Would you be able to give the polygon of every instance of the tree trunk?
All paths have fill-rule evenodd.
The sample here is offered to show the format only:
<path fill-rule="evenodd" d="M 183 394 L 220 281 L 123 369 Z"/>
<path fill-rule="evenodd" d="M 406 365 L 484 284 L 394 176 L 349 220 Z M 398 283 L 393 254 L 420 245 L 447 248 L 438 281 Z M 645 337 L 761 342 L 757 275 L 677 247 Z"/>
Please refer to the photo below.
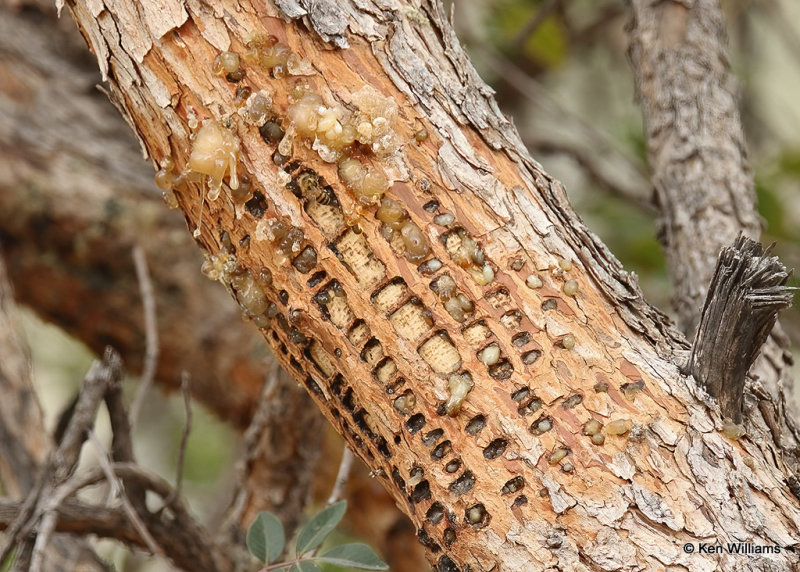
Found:
<path fill-rule="evenodd" d="M 752 426 L 750 438 L 727 439 L 717 408 L 681 369 L 687 357 L 685 338 L 642 299 L 637 283 L 574 215 L 561 188 L 528 154 L 464 55 L 439 3 L 294 1 L 201 3 L 194 0 L 136 4 L 108 0 L 68 2 L 109 83 L 110 95 L 136 131 L 149 155 L 163 167 L 162 182 L 174 177 L 174 197 L 208 257 L 206 272 L 226 283 L 279 357 L 412 519 L 432 561 L 440 570 L 629 569 L 785 569 L 795 565 L 800 513 L 770 435 Z M 770 547 L 766 554 L 689 553 L 680 546 L 744 541 Z M 404 209 L 368 204 L 382 193 L 380 170 L 393 182 L 385 194 Z M 293 53 L 283 58 L 268 36 L 273 35 Z M 241 69 L 225 54 L 230 51 L 241 55 Z M 290 134 L 280 141 L 279 124 Z"/>
<path fill-rule="evenodd" d="M 294 529 L 306 506 L 308 482 L 313 478 L 318 503 L 327 498 L 342 448 L 338 439 L 318 438 L 322 417 L 303 388 L 283 372 L 271 387 L 269 403 L 260 403 L 259 388 L 268 374 L 268 351 L 253 325 L 239 319 L 239 309 L 222 288 L 197 272 L 202 260 L 179 213 L 166 210 L 134 136 L 103 93 L 97 90 L 96 64 L 71 20 L 58 18 L 51 2 L 27 2 L 25 11 L 10 0 L 0 0 L 0 65 L 4 79 L 0 84 L 0 243 L 17 300 L 87 345 L 99 356 L 108 343 L 118 350 L 129 373 L 141 373 L 146 336 L 140 290 L 130 253 L 136 244 L 145 250 L 157 309 L 159 356 L 155 379 L 161 387 L 176 388 L 183 370 L 190 375 L 192 396 L 240 431 L 250 424 L 254 409 L 260 417 L 260 434 L 244 436 L 248 457 L 242 487 L 237 490 L 236 533 L 240 538 L 259 509 L 277 513 L 288 530 Z M 417 572 L 424 561 L 422 546 L 407 550 L 414 530 L 360 463 L 352 473 L 346 497 L 363 508 L 347 513 L 345 527 L 382 551 L 393 570 Z M 0 456 L 10 463 L 18 458 L 13 439 L 1 441 Z M 52 98 L 59 100 L 58 121 L 53 120 Z M 216 308 L 210 321 L 208 307 Z"/>

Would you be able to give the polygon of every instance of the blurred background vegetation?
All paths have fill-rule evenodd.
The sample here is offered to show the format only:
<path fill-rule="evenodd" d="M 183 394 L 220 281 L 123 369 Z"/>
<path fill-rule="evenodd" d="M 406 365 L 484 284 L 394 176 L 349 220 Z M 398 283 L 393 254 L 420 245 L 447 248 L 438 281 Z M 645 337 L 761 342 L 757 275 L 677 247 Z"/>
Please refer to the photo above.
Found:
<path fill-rule="evenodd" d="M 601 237 L 629 271 L 636 271 L 648 300 L 669 314 L 671 289 L 658 239 L 655 212 L 636 200 L 637 195 L 647 200 L 651 194 L 641 113 L 635 98 L 633 77 L 627 56 L 627 3 L 617 0 L 452 0 L 445 3 L 454 10 L 457 31 L 482 77 L 496 90 L 499 104 L 515 123 L 533 157 L 566 186 L 572 204 L 590 228 Z M 789 268 L 800 268 L 800 59 L 800 3 L 793 0 L 722 0 L 728 26 L 730 63 L 741 87 L 741 113 L 764 226 L 762 242 L 777 242 L 775 252 Z M 796 307 L 783 314 L 782 322 L 796 349 L 800 340 L 800 308 Z M 792 277 L 791 285 L 800 286 L 798 276 Z"/>
<path fill-rule="evenodd" d="M 627 58 L 626 5 L 622 0 L 465 0 L 446 3 L 453 11 L 458 32 L 482 77 L 496 90 L 498 102 L 515 123 L 535 159 L 566 185 L 571 201 L 589 227 L 601 237 L 629 271 L 636 273 L 649 300 L 669 314 L 671 289 L 657 235 L 655 210 L 646 206 L 651 194 L 640 111 L 635 101 L 632 74 Z M 775 251 L 788 267 L 800 267 L 800 59 L 800 4 L 794 0 L 729 0 L 723 3 L 727 16 L 732 66 L 741 83 L 741 107 L 764 227 L 763 242 L 778 242 Z M 186 454 L 184 489 L 194 510 L 203 520 L 215 522 L 228 499 L 238 442 L 236 432 L 194 403 L 194 420 Z M 92 357 L 84 347 L 27 313 L 28 338 L 32 340 L 35 375 L 50 429 L 75 393 Z M 166 396 L 157 386 L 150 393 L 134 438 L 140 463 L 172 479 L 184 422 L 183 402 L 179 395 Z M 109 542 L 103 552 L 121 570 L 164 570 L 163 565 L 148 564 Z M 793 342 L 795 356 L 800 342 L 800 306 L 783 314 L 782 322 Z M 132 395 L 137 381 L 129 380 L 127 387 Z M 791 284 L 800 287 L 797 275 Z"/>

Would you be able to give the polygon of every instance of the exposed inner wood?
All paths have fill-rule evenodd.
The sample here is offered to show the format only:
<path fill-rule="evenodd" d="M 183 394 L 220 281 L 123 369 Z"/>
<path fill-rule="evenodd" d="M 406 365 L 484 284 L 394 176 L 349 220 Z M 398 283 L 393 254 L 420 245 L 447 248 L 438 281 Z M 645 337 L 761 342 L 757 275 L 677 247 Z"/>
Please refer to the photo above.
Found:
<path fill-rule="evenodd" d="M 271 310 L 253 316 L 276 353 L 414 522 L 431 561 L 443 569 L 621 569 L 634 561 L 643 567 L 681 566 L 693 570 L 714 570 L 731 562 L 725 554 L 687 554 L 675 547 L 686 542 L 726 542 L 743 538 L 783 549 L 775 558 L 788 567 L 798 561 L 789 547 L 797 543 L 800 512 L 780 466 L 751 439 L 727 440 L 718 413 L 699 399 L 693 379 L 682 376 L 676 362 L 685 355 L 686 341 L 642 299 L 635 282 L 574 216 L 560 187 L 525 152 L 517 135 L 465 58 L 438 3 L 344 6 L 321 0 L 305 3 L 282 0 L 280 12 L 270 3 L 221 2 L 212 9 L 202 4 L 170 2 L 160 12 L 131 12 L 127 4 L 108 1 L 100 8 L 82 1 L 69 4 L 110 83 L 113 96 L 158 164 L 170 157 L 181 171 L 192 149 L 192 135 L 204 119 L 218 121 L 240 139 L 237 175 L 248 175 L 267 207 L 241 205 L 225 184 L 218 200 L 205 200 L 206 180 L 191 181 L 174 189 L 178 203 L 208 254 L 232 260 L 233 270 L 215 274 L 230 285 L 269 272 L 271 283 L 260 286 Z M 340 103 L 359 108 L 354 94 L 368 84 L 399 109 L 392 131 L 401 148 L 387 157 L 369 156 L 370 165 L 378 160 L 393 182 L 385 195 L 402 203 L 442 268 L 423 273 L 408 242 L 389 241 L 374 213 L 340 178 L 336 165 L 323 161 L 309 138 L 294 140 L 286 169 L 272 161 L 277 147 L 237 114 L 236 85 L 213 73 L 213 61 L 222 50 L 243 53 L 257 32 L 274 35 L 314 69 L 313 76 L 279 77 L 256 65 L 246 66 L 245 83 L 270 94 L 273 114 L 288 131 L 290 97 L 297 83 L 305 83 L 329 105 Z M 336 232 L 319 225 L 292 190 L 300 170 L 311 169 L 334 189 L 343 222 Z M 314 268 L 302 273 L 271 239 L 263 221 L 279 221 L 302 231 L 300 245 L 312 245 L 318 255 Z M 477 330 L 452 317 L 430 283 L 446 271 L 473 306 Z M 474 384 L 455 415 L 445 414 L 451 374 L 468 372 Z M 388 314 L 374 295 L 401 278 L 410 298 Z M 331 358 L 337 372 L 327 376 L 309 351 L 315 341 Z M 599 444 L 583 430 L 593 418 L 615 429 Z M 535 420 L 520 408 L 519 390 L 528 387 L 535 396 Z M 373 372 L 389 356 L 397 367 L 393 378 L 382 382 Z M 513 342 L 521 332 L 528 333 L 536 356 Z M 453 228 L 433 222 L 438 211 L 454 214 Z M 460 242 L 480 246 L 466 259 L 452 232 Z M 477 357 L 492 341 L 501 355 Z M 542 277 L 540 289 L 526 285 L 531 273 Z M 413 136 L 422 126 L 430 135 L 421 143 Z M 310 278 L 322 271 L 328 279 L 310 286 Z M 339 299 L 336 322 L 326 306 Z M 398 393 L 415 397 L 397 407 Z M 339 49 L 310 34 L 307 25 Z"/>

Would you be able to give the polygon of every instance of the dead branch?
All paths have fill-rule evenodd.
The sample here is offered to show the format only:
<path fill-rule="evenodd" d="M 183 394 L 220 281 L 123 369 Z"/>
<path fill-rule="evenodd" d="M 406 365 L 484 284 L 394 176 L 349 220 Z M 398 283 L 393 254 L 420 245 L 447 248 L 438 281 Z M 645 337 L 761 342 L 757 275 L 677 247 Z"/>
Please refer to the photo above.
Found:
<path fill-rule="evenodd" d="M 27 498 L 32 489 L 38 487 L 37 481 L 42 463 L 52 445 L 45 431 L 40 407 L 32 386 L 32 373 L 29 366 L 28 348 L 22 337 L 20 320 L 9 283 L 4 262 L 0 256 L 0 361 L 0 390 L 2 394 L 0 401 L 0 481 L 6 494 L 16 498 Z M 106 570 L 85 539 L 56 536 L 46 548 L 52 569 L 65 566 L 67 562 L 84 567 L 88 570 Z M 18 561 L 26 566 L 32 555 L 32 546 L 20 551 Z M 33 504 L 31 499 L 26 506 L 26 510 L 30 510 Z"/>
<path fill-rule="evenodd" d="M 689 370 L 719 401 L 722 413 L 738 424 L 741 420 L 746 376 L 774 325 L 779 311 L 791 306 L 793 291 L 785 286 L 790 274 L 778 258 L 769 256 L 770 249 L 764 249 L 759 243 L 739 235 L 732 245 L 722 250 L 710 285 L 690 357 Z"/>
<path fill-rule="evenodd" d="M 254 519 L 258 511 L 267 507 L 281 519 L 287 531 L 295 530 L 310 498 L 314 475 L 318 471 L 320 441 L 323 431 L 321 420 L 314 412 L 313 403 L 301 387 L 273 361 L 270 367 L 252 423 L 244 435 L 242 453 L 237 461 L 236 493 L 226 516 L 226 524 L 220 529 L 228 544 L 235 544 Z M 281 467 L 277 471 L 271 467 Z"/>
<path fill-rule="evenodd" d="M 110 485 L 122 504 L 121 511 L 135 534 L 135 543 L 171 560 L 180 568 L 213 572 L 229 569 L 230 564 L 209 541 L 205 532 L 194 520 L 184 506 L 178 494 L 163 480 L 144 471 L 134 463 L 128 414 L 122 403 L 120 384 L 122 373 L 120 356 L 108 348 L 102 361 L 94 362 L 85 378 L 58 448 L 51 453 L 36 485 L 22 503 L 17 504 L 17 514 L 5 521 L 6 536 L 0 548 L 0 561 L 4 560 L 15 545 L 22 556 L 15 561 L 15 569 L 30 569 L 39 572 L 46 564 L 46 550 L 54 533 L 59 530 L 59 511 L 79 490 L 102 479 Z M 99 405 L 104 399 L 107 405 L 113 433 L 112 455 L 116 462 L 110 463 L 101 447 L 98 452 L 100 468 L 84 473 L 75 473 L 83 442 L 94 439 L 95 450 L 99 447 L 92 430 Z M 149 490 L 164 499 L 166 510 L 150 513 L 143 500 Z M 119 533 L 131 541 L 127 526 Z M 113 522 L 118 524 L 118 516 L 111 515 Z"/>
<path fill-rule="evenodd" d="M 190 385 L 190 375 L 185 371 L 182 375 L 181 391 L 183 399 L 185 416 L 185 422 L 181 437 L 176 464 L 176 483 L 175 488 L 176 494 L 180 494 L 182 486 L 185 455 L 188 441 L 192 426 L 192 415 Z"/>

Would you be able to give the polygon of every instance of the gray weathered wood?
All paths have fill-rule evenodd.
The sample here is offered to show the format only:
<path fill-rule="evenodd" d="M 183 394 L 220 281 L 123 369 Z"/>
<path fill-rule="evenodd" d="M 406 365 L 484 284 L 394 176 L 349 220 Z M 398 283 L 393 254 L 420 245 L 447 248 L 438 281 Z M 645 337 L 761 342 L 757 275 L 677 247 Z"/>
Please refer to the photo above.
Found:
<path fill-rule="evenodd" d="M 793 291 L 785 286 L 790 274 L 776 257 L 769 256 L 769 248 L 765 250 L 759 243 L 740 235 L 730 247 L 722 248 L 695 337 L 689 362 L 689 370 L 719 401 L 722 413 L 738 424 L 741 420 L 746 374 L 750 369 L 775 322 L 779 311 L 792 305 Z"/>

